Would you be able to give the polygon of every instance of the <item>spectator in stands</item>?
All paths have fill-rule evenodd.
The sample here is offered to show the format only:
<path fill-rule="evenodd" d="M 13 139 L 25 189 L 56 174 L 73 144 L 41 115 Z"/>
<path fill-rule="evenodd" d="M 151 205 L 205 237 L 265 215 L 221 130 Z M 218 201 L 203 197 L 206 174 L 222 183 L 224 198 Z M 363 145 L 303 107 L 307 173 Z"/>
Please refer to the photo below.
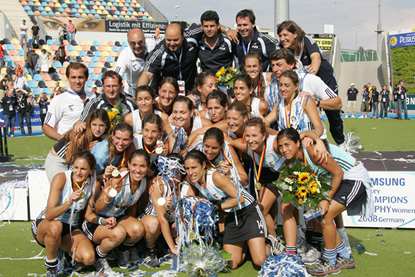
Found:
<path fill-rule="evenodd" d="M 40 57 L 40 71 L 43 75 L 48 73 L 49 72 L 50 64 L 50 53 L 45 50 L 47 49 L 42 49 L 41 52 L 42 53 Z"/>
<path fill-rule="evenodd" d="M 59 46 L 56 55 L 58 61 L 63 65 L 66 59 L 66 55 L 65 46 L 63 42 L 65 40 L 61 39 L 59 41 Z"/>
<path fill-rule="evenodd" d="M 38 69 L 39 61 L 39 56 L 34 49 L 32 49 L 29 54 L 27 60 L 26 64 L 26 68 L 28 69 L 30 75 L 33 77 L 36 72 L 37 67 Z"/>
<path fill-rule="evenodd" d="M 405 87 L 403 86 L 403 82 L 404 81 L 400 80 L 397 85 L 394 91 L 395 98 L 397 103 L 397 116 L 396 118 L 400 120 L 402 119 L 402 113 L 403 111 L 406 120 L 409 120 L 407 109 L 407 105 L 406 101 L 407 95 L 407 91 Z"/>
<path fill-rule="evenodd" d="M 63 24 L 59 26 L 58 31 L 59 36 L 59 40 L 66 40 L 67 38 L 67 29 L 66 24 Z"/>
<path fill-rule="evenodd" d="M 48 105 L 50 104 L 50 100 L 46 92 L 42 93 L 37 102 L 39 106 L 41 123 L 42 125 L 43 126 L 48 109 Z"/>
<path fill-rule="evenodd" d="M 21 47 L 24 48 L 24 45 L 28 43 L 27 34 L 28 26 L 26 24 L 26 20 L 23 20 L 21 25 L 20 26 L 20 39 Z"/>
<path fill-rule="evenodd" d="M 245 56 L 248 52 L 257 52 L 261 56 L 263 68 L 263 72 L 267 72 L 269 68 L 269 63 L 268 58 L 271 53 L 279 48 L 278 45 L 278 41 L 274 38 L 268 35 L 259 32 L 255 25 L 255 20 L 256 18 L 252 10 L 244 9 L 239 12 L 236 16 L 236 20 L 238 33 L 238 41 L 236 49 L 236 54 L 238 58 L 240 64 L 244 64 L 244 60 Z"/>
<path fill-rule="evenodd" d="M 16 89 L 17 99 L 17 112 L 20 125 L 20 128 L 22 136 L 26 136 L 24 126 L 24 121 L 26 121 L 26 123 L 28 130 L 29 135 L 31 136 L 35 135 L 32 132 L 30 116 L 30 106 L 28 100 L 28 91 L 27 91 L 23 89 Z"/>
<path fill-rule="evenodd" d="M 43 125 L 43 133 L 50 138 L 56 141 L 63 137 L 64 133 L 71 129 L 76 121 L 78 120 L 84 108 L 84 104 L 88 102 L 91 99 L 95 97 L 95 95 L 84 89 L 89 76 L 88 69 L 85 65 L 81 63 L 74 62 L 69 64 L 66 70 L 66 76 L 68 79 L 69 87 L 66 92 L 60 94 L 54 97 L 50 103 L 47 113 L 45 121 Z"/>
<path fill-rule="evenodd" d="M 380 117 L 379 108 L 379 97 L 380 95 L 378 91 L 377 90 L 376 86 L 372 86 L 371 99 L 372 109 L 373 113 L 372 114 L 372 118 L 378 118 Z"/>
<path fill-rule="evenodd" d="M 72 20 L 70 20 L 68 21 L 67 30 L 67 34 L 69 43 L 73 44 L 71 43 L 74 41 L 75 41 L 76 28 L 75 26 L 72 22 Z"/>
<path fill-rule="evenodd" d="M 234 56 L 236 52 L 236 44 L 223 33 L 229 29 L 219 24 L 219 15 L 214 11 L 210 10 L 203 13 L 201 17 L 201 25 L 193 24 L 185 30 L 185 38 L 191 37 L 198 41 L 199 49 L 198 56 L 201 63 L 202 72 L 209 72 L 214 74 L 219 71 L 223 67 L 227 68 L 234 65 Z"/>
<path fill-rule="evenodd" d="M 79 132 L 86 128 L 85 122 L 87 117 L 89 113 L 96 109 L 102 109 L 109 110 L 115 107 L 120 100 L 121 103 L 122 117 L 136 109 L 138 109 L 137 105 L 133 99 L 127 95 L 122 94 L 122 83 L 123 79 L 117 72 L 110 70 L 104 73 L 102 77 L 103 93 L 94 99 L 89 102 L 85 107 L 79 119 L 74 126 L 75 132 Z"/>
<path fill-rule="evenodd" d="M 39 33 L 40 29 L 39 26 L 38 26 L 36 21 L 33 21 L 33 26 L 31 27 L 32 35 L 32 44 L 34 45 L 38 45 L 39 43 Z"/>
<path fill-rule="evenodd" d="M 91 92 L 95 94 L 97 98 L 100 94 L 98 91 L 98 89 L 96 85 L 92 85 L 91 90 Z"/>
<path fill-rule="evenodd" d="M 0 104 L 3 109 L 4 124 L 5 130 L 5 134 L 9 137 L 14 137 L 15 118 L 17 102 L 16 99 L 13 94 L 13 90 L 11 89 L 6 89 L 6 94 L 2 99 L 0 103 Z M 9 124 L 10 126 L 10 132 L 9 129 Z"/>
<path fill-rule="evenodd" d="M 16 78 L 14 82 L 14 88 L 17 89 L 22 89 L 29 92 L 30 91 L 28 82 L 27 78 L 23 75 L 24 72 L 22 68 L 21 69 L 19 64 L 17 64 L 18 68 L 16 68 Z"/>
<path fill-rule="evenodd" d="M 138 81 L 144 69 L 146 59 L 149 53 L 154 49 L 155 45 L 155 41 L 151 39 L 146 39 L 142 30 L 135 28 L 128 32 L 127 38 L 129 46 L 123 50 L 118 58 L 116 66 L 114 70 L 116 72 L 121 76 L 126 75 L 124 90 L 125 94 L 131 97 L 135 97 L 135 90 Z"/>
<path fill-rule="evenodd" d="M 55 81 L 55 86 L 53 90 L 52 88 L 52 92 L 51 99 L 56 96 L 66 91 L 67 90 L 63 87 L 61 85 L 59 81 Z"/>
<path fill-rule="evenodd" d="M 3 40 L 0 40 L 0 70 L 4 67 L 5 63 L 4 58 L 4 50 L 2 46 L 4 44 Z"/>
<path fill-rule="evenodd" d="M 9 84 L 10 80 L 11 80 L 9 75 L 5 75 L 3 79 L 0 82 L 0 99 L 4 99 L 3 98 L 5 95 L 5 93 L 9 87 Z"/>
<path fill-rule="evenodd" d="M 166 77 L 172 77 L 177 79 L 182 93 L 189 92 L 193 89 L 194 84 L 194 80 L 197 74 L 196 62 L 198 57 L 197 45 L 194 41 L 185 39 L 183 32 L 179 24 L 171 23 L 166 29 L 165 39 L 156 46 L 154 50 L 147 59 L 143 73 L 141 75 L 137 86 L 148 85 L 153 77 L 157 79 L 152 85 L 158 87 L 161 76 Z"/>
<path fill-rule="evenodd" d="M 381 100 L 380 106 L 381 104 L 380 111 L 380 118 L 387 118 L 390 101 L 392 98 L 392 96 L 386 85 L 383 85 L 383 88 L 381 92 L 380 93 L 380 102 Z"/>
<path fill-rule="evenodd" d="M 156 43 L 159 43 L 161 41 L 160 34 L 160 29 L 157 25 L 155 29 L 155 34 L 154 38 Z"/>
<path fill-rule="evenodd" d="M 16 68 L 11 65 L 10 64 L 7 68 L 6 72 L 10 77 L 11 78 L 10 81 L 13 82 L 13 75 L 17 74 L 16 73 Z"/>
<path fill-rule="evenodd" d="M 345 113 L 345 118 L 348 118 L 348 114 L 350 111 L 352 115 L 350 116 L 353 118 L 355 118 L 354 114 L 355 112 L 355 108 L 357 99 L 358 91 L 355 87 L 355 83 L 351 83 L 351 86 L 347 91 L 348 102 L 347 107 Z"/>
<path fill-rule="evenodd" d="M 371 96 L 367 85 L 365 85 L 363 86 L 362 97 L 361 114 L 360 118 L 367 118 L 367 117 L 369 110 L 369 104 L 371 100 Z M 367 114 L 364 114 L 365 113 Z"/>

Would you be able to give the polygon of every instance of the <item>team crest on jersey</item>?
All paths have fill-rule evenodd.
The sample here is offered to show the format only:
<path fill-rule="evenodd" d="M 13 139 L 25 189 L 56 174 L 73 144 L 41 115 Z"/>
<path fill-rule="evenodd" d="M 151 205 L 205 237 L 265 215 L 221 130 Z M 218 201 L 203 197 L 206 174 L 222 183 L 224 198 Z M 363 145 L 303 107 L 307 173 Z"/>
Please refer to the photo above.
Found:
<path fill-rule="evenodd" d="M 226 51 L 226 49 L 225 45 L 222 45 L 218 48 L 221 50 Z"/>

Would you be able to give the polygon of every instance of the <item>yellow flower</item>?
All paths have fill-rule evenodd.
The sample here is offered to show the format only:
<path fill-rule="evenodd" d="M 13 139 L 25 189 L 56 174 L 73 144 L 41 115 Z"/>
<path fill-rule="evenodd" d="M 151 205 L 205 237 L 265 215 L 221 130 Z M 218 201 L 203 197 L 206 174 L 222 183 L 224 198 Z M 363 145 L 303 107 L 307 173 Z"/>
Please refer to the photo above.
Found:
<path fill-rule="evenodd" d="M 297 192 L 300 196 L 302 198 L 306 196 L 307 196 L 308 191 L 306 187 L 305 186 L 301 186 L 297 191 Z"/>
<path fill-rule="evenodd" d="M 317 182 L 313 181 L 314 182 L 311 182 L 308 186 L 309 191 L 313 194 L 317 193 L 319 187 Z"/>
<path fill-rule="evenodd" d="M 225 67 L 222 67 L 220 70 L 220 71 L 222 75 L 225 71 L 226 70 Z"/>
<path fill-rule="evenodd" d="M 116 112 L 114 111 L 110 111 L 109 110 L 108 115 L 111 121 L 116 115 Z"/>
<path fill-rule="evenodd" d="M 303 172 L 305 173 L 301 173 L 298 178 L 298 183 L 302 184 L 306 184 L 311 178 L 309 173 Z"/>
<path fill-rule="evenodd" d="M 216 73 L 216 77 L 220 77 L 222 73 L 220 72 L 222 71 L 217 71 Z"/>

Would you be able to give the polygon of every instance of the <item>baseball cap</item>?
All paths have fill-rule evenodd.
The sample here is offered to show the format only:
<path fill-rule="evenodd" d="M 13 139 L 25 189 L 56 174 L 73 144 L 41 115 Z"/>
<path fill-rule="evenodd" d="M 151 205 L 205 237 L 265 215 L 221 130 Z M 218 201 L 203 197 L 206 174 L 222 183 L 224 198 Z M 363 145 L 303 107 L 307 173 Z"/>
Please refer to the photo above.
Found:
<path fill-rule="evenodd" d="M 351 86 L 355 86 L 355 84 L 353 83 L 351 83 Z"/>

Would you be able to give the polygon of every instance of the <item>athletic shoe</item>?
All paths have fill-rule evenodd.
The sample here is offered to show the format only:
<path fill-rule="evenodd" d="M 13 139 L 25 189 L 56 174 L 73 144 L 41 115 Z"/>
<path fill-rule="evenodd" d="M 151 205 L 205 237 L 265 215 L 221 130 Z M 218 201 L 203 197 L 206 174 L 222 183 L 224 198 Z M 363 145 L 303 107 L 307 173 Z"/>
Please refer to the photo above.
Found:
<path fill-rule="evenodd" d="M 129 259 L 132 265 L 138 264 L 139 260 L 140 262 L 140 257 L 139 257 L 137 248 L 133 246 L 129 250 Z"/>
<path fill-rule="evenodd" d="M 344 118 L 348 118 L 348 114 L 346 114 Z"/>
<path fill-rule="evenodd" d="M 145 265 L 150 268 L 156 268 L 160 267 L 160 263 L 158 257 L 157 259 L 156 250 L 155 248 L 150 248 L 149 250 L 148 248 L 148 253 L 146 258 L 145 259 Z"/>
<path fill-rule="evenodd" d="M 362 115 L 358 118 L 364 118 L 364 116 Z"/>
<path fill-rule="evenodd" d="M 311 247 L 308 243 L 303 240 L 297 247 L 296 249 L 298 254 L 302 255 L 306 253 Z"/>
<path fill-rule="evenodd" d="M 331 274 L 338 274 L 342 271 L 337 263 L 334 265 L 329 262 L 326 258 L 322 257 L 317 265 L 313 267 L 307 267 L 307 269 L 308 273 L 314 276 L 325 276 Z"/>
<path fill-rule="evenodd" d="M 119 248 L 117 247 L 113 250 L 115 250 L 115 253 L 118 260 L 118 266 L 122 269 L 126 269 L 130 267 L 131 265 L 130 261 L 129 260 L 129 249 L 127 249 L 123 251 L 119 250 Z"/>
<path fill-rule="evenodd" d="M 340 269 L 351 269 L 356 268 L 356 264 L 354 259 L 352 255 L 351 254 L 349 259 L 343 257 L 337 256 L 337 261 L 336 259 L 338 266 L 339 264 Z"/>
<path fill-rule="evenodd" d="M 96 258 L 94 262 L 94 264 L 98 273 L 106 274 L 110 274 L 114 272 L 113 271 L 108 262 L 106 258 Z"/>
<path fill-rule="evenodd" d="M 271 234 L 268 235 L 268 240 L 270 241 L 271 245 L 271 251 L 273 255 L 277 256 L 284 252 L 285 248 L 283 244 L 281 242 L 279 237 L 276 237 Z"/>
<path fill-rule="evenodd" d="M 354 114 L 350 117 L 355 118 Z"/>
<path fill-rule="evenodd" d="M 316 248 L 312 247 L 303 255 L 302 256 L 301 260 L 304 264 L 308 265 L 312 265 L 314 264 L 320 259 L 321 255 L 321 254 Z"/>
<path fill-rule="evenodd" d="M 58 272 L 58 268 L 56 267 L 52 267 L 54 268 L 47 268 L 46 277 L 58 277 L 59 273 Z"/>
<path fill-rule="evenodd" d="M 14 134 L 11 134 L 10 137 L 13 138 L 14 136 Z"/>

